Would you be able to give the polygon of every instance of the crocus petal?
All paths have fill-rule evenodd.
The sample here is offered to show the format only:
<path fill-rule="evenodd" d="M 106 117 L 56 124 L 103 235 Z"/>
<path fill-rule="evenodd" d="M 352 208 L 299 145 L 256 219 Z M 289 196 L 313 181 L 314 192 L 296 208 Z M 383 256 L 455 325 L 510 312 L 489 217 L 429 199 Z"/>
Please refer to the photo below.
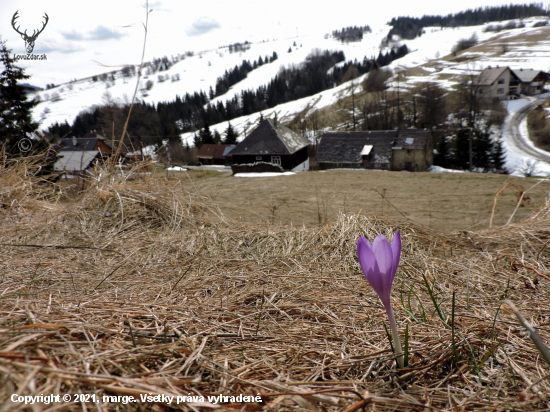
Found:
<path fill-rule="evenodd" d="M 370 247 L 370 243 L 365 237 L 361 237 L 358 241 L 357 248 L 358 259 L 362 270 L 366 278 L 371 286 L 379 296 L 384 293 L 385 288 L 383 280 L 374 254 Z"/>
<path fill-rule="evenodd" d="M 401 240 L 400 233 L 398 230 L 394 235 L 391 245 L 393 262 L 392 277 L 392 284 L 399 264 L 401 251 Z"/>
<path fill-rule="evenodd" d="M 372 249 L 376 257 L 377 262 L 381 273 L 385 274 L 391 272 L 393 264 L 392 249 L 388 241 L 384 235 L 378 235 L 374 240 Z"/>

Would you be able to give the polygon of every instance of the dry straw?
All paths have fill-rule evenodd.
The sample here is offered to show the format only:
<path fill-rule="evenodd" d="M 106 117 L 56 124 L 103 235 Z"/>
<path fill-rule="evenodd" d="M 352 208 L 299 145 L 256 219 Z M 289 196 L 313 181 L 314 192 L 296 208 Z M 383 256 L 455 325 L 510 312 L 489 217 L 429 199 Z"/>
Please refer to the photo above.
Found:
<path fill-rule="evenodd" d="M 191 184 L 156 179 L 136 169 L 122 175 L 98 168 L 73 192 L 66 183 L 48 184 L 32 173 L 32 161 L 20 160 L 1 169 L 0 249 L 0 402 L 2 410 L 24 410 L 24 405 L 10 403 L 10 395 L 62 394 L 133 395 L 144 393 L 172 395 L 262 395 L 262 404 L 180 404 L 179 409 L 270 410 L 384 411 L 541 410 L 549 408 L 549 368 L 503 301 L 507 298 L 514 303 L 547 344 L 550 338 L 548 260 L 550 221 L 548 205 L 525 222 L 485 231 L 442 234 L 421 226 L 365 215 L 340 215 L 337 220 L 317 229 L 241 225 L 226 221 L 210 198 L 196 194 Z M 355 249 L 358 236 L 392 235 L 398 228 L 402 234 L 402 261 L 393 287 L 392 300 L 402 335 L 409 324 L 409 367 L 398 370 L 384 329 L 385 312 L 360 271 Z M 119 404 L 86 404 L 89 410 L 165 408 L 166 404 L 126 406 Z M 83 410 L 83 403 L 65 404 L 64 410 Z M 37 410 L 53 410 L 57 405 L 41 405 Z"/>

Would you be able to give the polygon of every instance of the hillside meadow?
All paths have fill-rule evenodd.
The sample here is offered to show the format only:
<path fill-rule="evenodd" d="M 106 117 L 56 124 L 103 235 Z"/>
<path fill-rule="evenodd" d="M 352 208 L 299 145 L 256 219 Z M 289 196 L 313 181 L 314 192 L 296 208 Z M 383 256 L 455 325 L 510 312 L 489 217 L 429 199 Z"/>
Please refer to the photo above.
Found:
<path fill-rule="evenodd" d="M 0 162 L 0 410 L 28 410 L 18 396 L 70 395 L 68 402 L 32 405 L 33 410 L 108 411 L 153 410 L 218 411 L 541 411 L 550 409 L 550 369 L 504 300 L 513 302 L 546 343 L 550 341 L 549 273 L 550 203 L 543 203 L 545 181 L 528 193 L 533 202 L 520 209 L 510 226 L 501 226 L 516 204 L 515 193 L 507 193 L 499 200 L 492 230 L 484 223 L 470 227 L 488 217 L 486 207 L 509 178 L 504 176 L 414 174 L 381 172 L 338 171 L 262 179 L 238 178 L 197 171 L 176 175 L 127 173 L 123 176 L 98 169 L 85 180 L 52 184 L 35 175 L 39 164 L 27 159 Z M 408 347 L 408 366 L 398 369 L 385 330 L 387 318 L 380 301 L 362 274 L 356 256 L 356 241 L 362 234 L 372 241 L 380 233 L 390 238 L 399 229 L 402 239 L 401 260 L 391 295 L 399 332 Z M 470 228 L 469 232 L 443 232 L 441 228 Z M 431 203 L 432 225 L 423 208 Z M 537 180 L 516 180 L 525 187 Z"/>
<path fill-rule="evenodd" d="M 489 227 L 496 195 L 500 192 L 494 209 L 493 226 L 506 225 L 517 206 L 512 222 L 519 222 L 542 206 L 550 191 L 550 180 L 517 178 L 505 175 L 470 173 L 416 173 L 362 170 L 338 170 L 305 172 L 290 176 L 239 178 L 224 172 L 190 170 L 186 172 L 172 172 L 156 174 L 170 180 L 179 179 L 184 187 L 209 197 L 220 209 L 228 220 L 240 223 L 264 223 L 312 227 L 317 227 L 337 218 L 339 214 L 357 213 L 402 219 L 440 231 L 485 229 Z M 527 191 L 519 203 L 521 193 Z"/>

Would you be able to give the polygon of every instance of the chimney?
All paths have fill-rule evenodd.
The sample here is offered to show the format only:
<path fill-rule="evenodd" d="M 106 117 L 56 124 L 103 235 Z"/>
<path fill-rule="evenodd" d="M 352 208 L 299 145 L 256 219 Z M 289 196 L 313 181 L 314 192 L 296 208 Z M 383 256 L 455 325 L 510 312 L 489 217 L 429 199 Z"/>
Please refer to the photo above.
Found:
<path fill-rule="evenodd" d="M 73 136 L 72 139 L 73 146 L 75 146 L 76 148 L 77 144 L 77 140 L 75 136 Z"/>

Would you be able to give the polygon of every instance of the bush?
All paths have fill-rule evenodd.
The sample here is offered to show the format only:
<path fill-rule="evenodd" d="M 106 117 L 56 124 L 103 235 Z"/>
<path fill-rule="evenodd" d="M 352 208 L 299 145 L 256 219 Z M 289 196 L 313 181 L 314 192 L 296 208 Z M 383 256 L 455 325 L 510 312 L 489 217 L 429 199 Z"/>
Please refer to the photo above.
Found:
<path fill-rule="evenodd" d="M 454 45 L 452 49 L 453 55 L 455 55 L 459 52 L 475 46 L 478 44 L 478 38 L 476 33 L 474 32 L 470 38 L 466 39 L 462 38 Z"/>
<path fill-rule="evenodd" d="M 365 91 L 370 92 L 382 91 L 386 89 L 386 83 L 388 79 L 392 76 L 391 70 L 383 69 L 372 69 L 363 83 L 363 87 Z"/>

